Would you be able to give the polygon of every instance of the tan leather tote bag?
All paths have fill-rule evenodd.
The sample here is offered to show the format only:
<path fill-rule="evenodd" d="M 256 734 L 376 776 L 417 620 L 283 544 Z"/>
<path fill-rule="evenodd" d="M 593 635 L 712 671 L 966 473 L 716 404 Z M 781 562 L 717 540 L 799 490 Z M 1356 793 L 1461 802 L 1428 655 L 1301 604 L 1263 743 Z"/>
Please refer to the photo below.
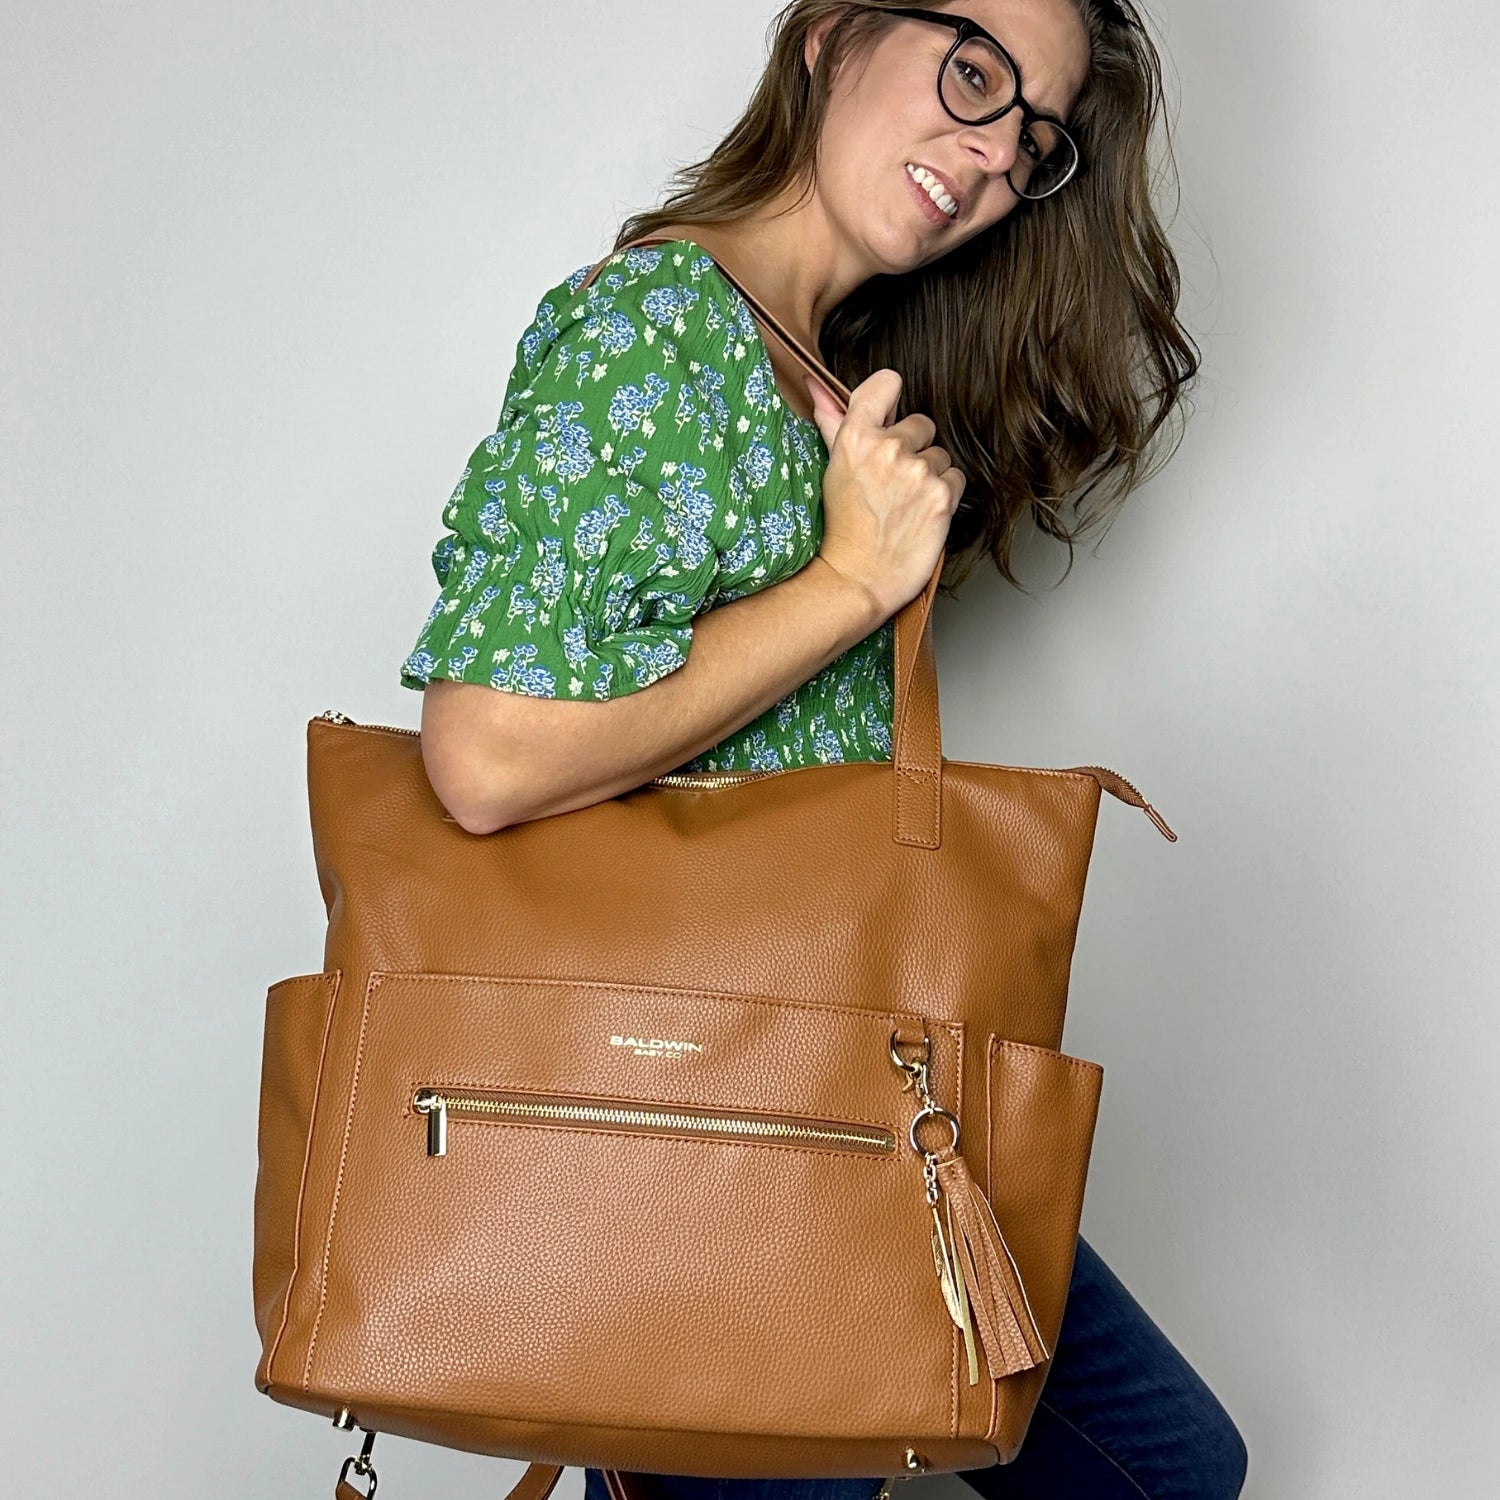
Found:
<path fill-rule="evenodd" d="M 616 1496 L 640 1495 L 639 1474 L 763 1477 L 896 1476 L 980 1468 L 1015 1456 L 1044 1380 L 1069 1285 L 1102 1070 L 1058 1050 L 1101 789 L 1146 812 L 1169 840 L 1176 837 L 1132 786 L 1107 768 L 1038 769 L 944 759 L 930 621 L 942 562 L 896 620 L 893 760 L 662 777 L 594 805 L 474 837 L 447 815 L 425 776 L 417 733 L 324 714 L 307 724 L 313 850 L 328 922 L 323 968 L 272 983 L 266 998 L 252 1270 L 261 1393 L 367 1434 L 337 1480 L 343 1498 L 372 1491 L 376 1431 L 529 1463 L 513 1496 L 545 1500 L 565 1465 L 602 1467 Z M 761 325 L 847 402 L 849 391 L 736 282 Z"/>

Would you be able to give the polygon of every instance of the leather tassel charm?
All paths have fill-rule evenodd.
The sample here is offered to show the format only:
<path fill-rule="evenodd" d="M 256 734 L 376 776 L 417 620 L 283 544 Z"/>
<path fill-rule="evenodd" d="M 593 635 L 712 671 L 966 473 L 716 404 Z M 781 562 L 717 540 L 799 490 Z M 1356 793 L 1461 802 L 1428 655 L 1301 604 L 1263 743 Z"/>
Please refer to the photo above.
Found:
<path fill-rule="evenodd" d="M 924 1196 L 932 1214 L 932 1251 L 944 1302 L 955 1325 L 964 1333 L 969 1385 L 978 1384 L 979 1372 L 975 1334 L 977 1330 L 992 1381 L 1033 1368 L 1051 1356 L 1038 1329 L 1022 1281 L 988 1201 L 975 1182 L 959 1149 L 960 1121 L 934 1101 L 930 1085 L 931 1039 L 924 1031 L 922 1057 L 910 1061 L 899 1052 L 894 1030 L 887 1046 L 893 1064 L 907 1075 L 901 1091 L 916 1090 L 921 1104 L 908 1130 L 912 1150 L 923 1159 Z M 917 1129 L 929 1117 L 945 1122 L 952 1134 L 943 1157 L 919 1144 Z"/>
<path fill-rule="evenodd" d="M 954 1321 L 964 1332 L 969 1354 L 969 1384 L 976 1383 L 978 1374 L 972 1347 L 972 1329 L 977 1326 L 992 1380 L 1031 1369 L 1051 1356 L 1037 1327 L 1018 1271 L 987 1199 L 974 1181 L 963 1156 L 956 1152 L 936 1163 L 936 1176 L 943 1193 L 947 1235 L 942 1259 L 952 1267 L 951 1280 L 943 1289 L 951 1314 L 955 1308 L 949 1292 L 960 1305 Z M 944 1225 L 934 1204 L 935 1238 L 943 1238 Z"/>
<path fill-rule="evenodd" d="M 968 1369 L 968 1384 L 978 1383 L 979 1372 L 972 1305 L 961 1263 L 954 1249 L 958 1236 L 953 1222 L 951 1202 L 945 1198 L 941 1209 L 935 1202 L 930 1208 L 933 1218 L 932 1247 L 943 1297 L 953 1322 L 963 1332 Z"/>

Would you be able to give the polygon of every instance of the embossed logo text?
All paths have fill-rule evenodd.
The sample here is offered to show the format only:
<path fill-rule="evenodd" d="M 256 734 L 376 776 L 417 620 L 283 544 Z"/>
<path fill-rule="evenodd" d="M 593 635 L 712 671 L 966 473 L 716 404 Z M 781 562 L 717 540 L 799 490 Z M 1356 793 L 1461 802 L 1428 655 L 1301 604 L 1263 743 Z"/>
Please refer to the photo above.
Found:
<path fill-rule="evenodd" d="M 677 1058 L 689 1053 L 703 1053 L 704 1045 L 696 1041 L 649 1037 L 640 1037 L 625 1035 L 611 1035 L 608 1042 L 612 1046 L 630 1047 L 636 1056 L 666 1057 Z"/>

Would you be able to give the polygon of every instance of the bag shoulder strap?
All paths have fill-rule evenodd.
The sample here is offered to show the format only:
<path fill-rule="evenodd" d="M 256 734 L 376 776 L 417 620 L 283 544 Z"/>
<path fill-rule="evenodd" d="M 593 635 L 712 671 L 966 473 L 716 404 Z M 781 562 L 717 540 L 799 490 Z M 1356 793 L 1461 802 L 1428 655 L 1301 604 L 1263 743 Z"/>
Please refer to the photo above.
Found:
<path fill-rule="evenodd" d="M 893 836 L 898 843 L 936 849 L 940 844 L 942 751 L 938 687 L 931 629 L 931 611 L 946 557 L 942 551 L 924 588 L 897 612 L 894 635 L 894 704 L 892 746 L 893 782 Z M 846 411 L 851 390 L 813 353 L 805 348 L 721 262 L 714 260 L 719 272 L 742 296 L 759 323 L 829 389 Z M 679 237 L 657 233 L 637 236 L 596 261 L 579 287 L 588 287 L 611 256 L 634 246 L 672 242 Z"/>

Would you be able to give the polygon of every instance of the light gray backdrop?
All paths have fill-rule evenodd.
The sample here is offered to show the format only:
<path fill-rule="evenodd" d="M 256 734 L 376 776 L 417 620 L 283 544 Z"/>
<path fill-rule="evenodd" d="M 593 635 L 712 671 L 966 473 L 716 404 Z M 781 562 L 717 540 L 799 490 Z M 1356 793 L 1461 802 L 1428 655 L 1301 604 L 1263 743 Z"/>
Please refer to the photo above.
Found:
<path fill-rule="evenodd" d="M 474 443 L 494 425 L 517 338 L 543 289 L 604 250 L 620 215 L 655 201 L 671 167 L 706 154 L 760 70 L 769 6 L 604 5 L 51 3 L 8 8 L 0 41 L 5 596 L 3 1083 L 7 1111 L 1 1489 L 21 1496 L 100 1488 L 124 1500 L 223 1488 L 248 1497 L 327 1493 L 347 1438 L 255 1392 L 249 1258 L 262 998 L 271 979 L 320 967 L 322 913 L 307 844 L 302 725 L 329 705 L 367 721 L 415 724 L 420 702 L 396 678 L 436 589 L 428 563 L 444 501 Z M 1168 845 L 1139 813 L 1105 799 L 1077 954 L 1068 1046 L 1108 1069 L 1085 1230 L 1218 1390 L 1247 1433 L 1258 1500 L 1494 1496 L 1500 1381 L 1496 944 L 1497 874 L 1496 331 L 1493 6 L 1201 1 L 1156 9 L 1174 64 L 1184 204 L 1173 229 L 1208 366 L 1187 445 L 1059 591 L 1028 600 L 982 578 L 936 617 L 949 754 L 1044 767 L 1102 761 L 1136 781 L 1181 836 Z M 385 1438 L 381 1494 L 501 1495 L 520 1467 Z M 946 1475 L 916 1482 L 932 1496 L 969 1493 Z"/>

